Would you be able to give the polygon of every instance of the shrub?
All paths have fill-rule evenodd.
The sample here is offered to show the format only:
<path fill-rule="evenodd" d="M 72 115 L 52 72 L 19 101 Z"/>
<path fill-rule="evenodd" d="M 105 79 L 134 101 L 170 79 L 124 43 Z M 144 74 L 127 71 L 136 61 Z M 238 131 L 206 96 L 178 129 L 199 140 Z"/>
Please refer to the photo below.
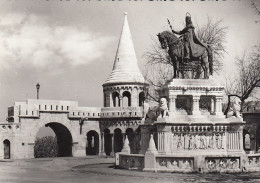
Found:
<path fill-rule="evenodd" d="M 34 154 L 35 158 L 55 157 L 57 157 L 58 152 L 57 139 L 56 137 L 50 136 L 45 136 L 47 137 L 37 138 L 36 139 L 36 140 L 34 148 Z"/>

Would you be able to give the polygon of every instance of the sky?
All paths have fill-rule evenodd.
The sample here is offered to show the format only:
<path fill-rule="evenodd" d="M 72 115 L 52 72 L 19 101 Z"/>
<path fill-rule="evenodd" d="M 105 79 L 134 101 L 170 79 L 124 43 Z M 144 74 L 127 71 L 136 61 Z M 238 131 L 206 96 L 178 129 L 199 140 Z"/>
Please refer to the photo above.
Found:
<path fill-rule="evenodd" d="M 128 20 L 140 69 L 144 72 L 146 61 L 143 54 L 151 49 L 152 39 L 156 39 L 156 34 L 168 29 L 167 18 L 169 19 L 176 30 L 180 30 L 184 27 L 186 11 L 190 13 L 193 21 L 201 25 L 206 22 L 208 16 L 216 20 L 223 19 L 222 25 L 228 27 L 227 33 L 226 46 L 228 52 L 223 59 L 223 73 L 231 73 L 236 70 L 234 63 L 235 58 L 242 55 L 244 51 L 250 52 L 252 47 L 260 42 L 260 23 L 254 22 L 260 19 L 250 5 L 250 1 L 242 0 L 211 1 L 205 0 L 183 1 L 179 0 L 171 1 L 154 1 L 144 0 L 140 1 L 126 0 L 117 1 L 101 0 L 6 0 L 0 2 L 0 122 L 5 122 L 7 115 L 7 107 L 12 105 L 17 101 L 36 98 L 36 84 L 40 82 L 40 99 L 67 100 L 79 101 L 79 106 L 101 107 L 103 103 L 102 85 L 111 72 L 124 18 L 124 12 L 128 12 Z M 260 1 L 256 1 L 256 4 L 260 6 Z"/>

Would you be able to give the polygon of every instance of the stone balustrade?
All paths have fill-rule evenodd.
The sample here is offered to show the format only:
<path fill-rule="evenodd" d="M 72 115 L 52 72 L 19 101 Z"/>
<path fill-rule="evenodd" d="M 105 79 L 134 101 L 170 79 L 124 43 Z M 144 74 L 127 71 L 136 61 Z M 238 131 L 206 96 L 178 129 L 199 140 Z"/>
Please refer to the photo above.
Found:
<path fill-rule="evenodd" d="M 181 157 L 159 156 L 161 157 L 156 157 L 156 167 L 157 171 L 172 172 L 186 172 L 186 173 L 190 172 L 194 172 L 194 157 Z"/>
<path fill-rule="evenodd" d="M 76 107 L 72 109 L 69 112 L 69 118 L 100 118 L 100 114 L 101 108 L 93 107 Z"/>
<path fill-rule="evenodd" d="M 260 153 L 256 153 L 258 154 L 248 154 L 246 170 L 245 171 L 251 172 L 260 171 Z"/>
<path fill-rule="evenodd" d="M 103 118 L 111 118 L 116 117 L 114 118 L 135 117 L 142 118 L 143 116 L 143 108 L 141 107 L 106 107 L 101 109 L 101 113 L 100 117 Z"/>
<path fill-rule="evenodd" d="M 239 156 L 226 156 L 221 157 L 206 157 L 205 160 L 205 167 L 204 172 L 226 172 L 231 173 L 236 172 L 240 172 L 241 168 L 241 157 Z"/>
<path fill-rule="evenodd" d="M 135 154 L 131 154 L 130 156 L 125 154 L 121 154 L 120 152 L 119 157 L 119 167 L 126 169 L 135 169 L 142 170 L 144 167 L 144 155 Z"/>

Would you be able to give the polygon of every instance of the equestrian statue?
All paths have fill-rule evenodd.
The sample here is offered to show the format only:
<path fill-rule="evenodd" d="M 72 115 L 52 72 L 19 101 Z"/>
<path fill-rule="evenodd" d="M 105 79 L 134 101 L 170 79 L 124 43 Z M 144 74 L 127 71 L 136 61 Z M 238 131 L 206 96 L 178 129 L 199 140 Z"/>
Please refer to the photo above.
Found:
<path fill-rule="evenodd" d="M 186 27 L 181 31 L 177 31 L 173 30 L 169 20 L 168 21 L 172 32 L 168 31 L 164 31 L 157 35 L 161 45 L 162 49 L 167 49 L 170 58 L 174 68 L 174 74 L 173 78 L 179 78 L 179 72 L 181 72 L 184 78 L 184 71 L 183 66 L 187 66 L 191 68 L 192 62 L 199 62 L 199 64 L 202 68 L 204 73 L 204 79 L 208 79 L 209 75 L 213 75 L 213 60 L 211 47 L 207 45 L 199 41 L 199 40 L 196 36 L 194 31 L 194 27 L 192 23 L 190 14 L 188 12 L 185 19 L 186 23 Z M 175 36 L 175 34 L 182 35 L 179 37 Z M 201 73 L 197 70 L 197 74 Z M 195 76 L 198 77 L 200 76 Z"/>

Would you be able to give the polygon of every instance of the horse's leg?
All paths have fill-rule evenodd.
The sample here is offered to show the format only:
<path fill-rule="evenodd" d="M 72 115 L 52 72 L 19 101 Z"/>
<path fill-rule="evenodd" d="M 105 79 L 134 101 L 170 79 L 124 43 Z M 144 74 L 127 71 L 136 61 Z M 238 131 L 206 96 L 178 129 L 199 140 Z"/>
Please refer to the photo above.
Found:
<path fill-rule="evenodd" d="M 209 69 L 207 59 L 208 61 L 208 57 L 206 53 L 206 49 L 202 56 L 201 59 L 202 57 L 201 61 L 203 66 L 204 74 L 204 79 L 208 79 L 209 77 L 209 72 L 208 74 Z"/>
<path fill-rule="evenodd" d="M 169 55 L 172 63 L 173 65 L 173 78 L 176 78 L 176 71 L 177 73 L 176 68 L 177 70 L 176 65 L 176 61 L 175 57 L 170 50 L 169 48 L 168 53 Z"/>
<path fill-rule="evenodd" d="M 176 75 L 178 79 L 179 77 L 179 60 L 176 55 L 175 59 L 176 67 Z"/>

